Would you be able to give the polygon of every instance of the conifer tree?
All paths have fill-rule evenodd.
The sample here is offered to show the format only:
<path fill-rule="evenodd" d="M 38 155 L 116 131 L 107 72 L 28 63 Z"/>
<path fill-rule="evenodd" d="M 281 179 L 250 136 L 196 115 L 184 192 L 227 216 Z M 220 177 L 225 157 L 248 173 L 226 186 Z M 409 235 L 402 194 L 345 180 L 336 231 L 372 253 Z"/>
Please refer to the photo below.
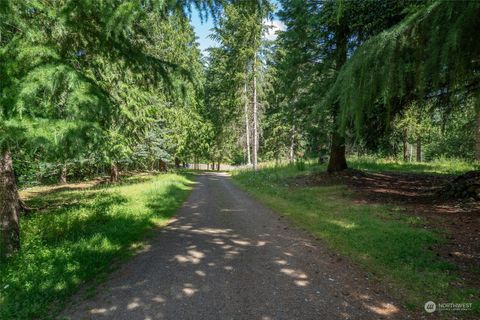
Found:
<path fill-rule="evenodd" d="M 341 126 L 341 115 L 339 103 L 334 99 L 322 104 L 320 102 L 334 82 L 338 74 L 351 55 L 362 42 L 401 20 L 404 15 L 404 9 L 411 4 L 401 1 L 385 1 L 381 2 L 369 1 L 310 1 L 286 0 L 281 2 L 283 8 L 279 15 L 287 27 L 285 34 L 281 35 L 282 44 L 289 52 L 288 62 L 285 72 L 291 74 L 290 79 L 303 79 L 308 81 L 298 81 L 300 93 L 294 94 L 295 98 L 311 95 L 310 103 L 316 105 L 314 113 L 322 116 L 328 113 L 331 136 L 330 149 L 330 158 L 327 171 L 332 172 L 341 171 L 347 167 L 345 152 L 345 143 L 346 135 L 345 126 Z M 310 87 L 304 83 L 313 83 Z"/>
<path fill-rule="evenodd" d="M 10 255 L 19 248 L 19 213 L 23 205 L 18 195 L 13 165 L 15 157 L 14 151 L 27 139 L 27 123 L 44 121 L 53 126 L 60 122 L 68 123 L 74 133 L 89 139 L 97 148 L 89 148 L 101 166 L 106 162 L 111 164 L 113 181 L 117 179 L 120 164 L 127 165 L 133 155 L 136 145 L 148 139 L 152 130 L 162 119 L 166 108 L 192 109 L 186 112 L 196 113 L 201 95 L 201 63 L 193 32 L 187 20 L 187 15 L 192 5 L 205 15 L 210 13 L 215 15 L 226 1 L 215 0 L 147 1 L 130 0 L 122 1 L 103 0 L 99 1 L 52 1 L 0 0 L 0 213 L 2 241 L 0 245 L 0 255 Z M 87 136 L 81 133 L 86 123 L 92 129 Z M 252 0 L 247 3 L 252 6 L 258 6 L 262 3 Z M 66 159 L 59 158 L 55 162 L 66 164 Z M 182 153 L 177 147 L 170 152 Z M 172 128 L 177 124 L 164 122 Z"/>

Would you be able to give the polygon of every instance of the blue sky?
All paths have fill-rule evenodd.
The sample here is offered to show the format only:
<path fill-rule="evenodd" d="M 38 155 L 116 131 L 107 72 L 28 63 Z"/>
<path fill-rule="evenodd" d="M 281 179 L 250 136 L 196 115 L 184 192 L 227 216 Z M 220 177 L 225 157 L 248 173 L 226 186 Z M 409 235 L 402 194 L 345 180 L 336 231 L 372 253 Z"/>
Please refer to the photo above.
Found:
<path fill-rule="evenodd" d="M 205 53 L 205 50 L 210 47 L 216 46 L 216 42 L 208 37 L 214 25 L 212 18 L 210 17 L 202 23 L 198 11 L 194 8 L 192 8 L 191 19 L 191 23 L 194 28 L 196 34 L 198 38 L 197 41 L 201 50 L 201 51 Z M 267 37 L 271 40 L 275 37 L 274 34 L 276 30 L 284 28 L 283 24 L 275 17 L 274 20 L 268 23 L 273 26 Z M 274 3 L 278 6 L 278 1 L 271 1 Z"/>
<path fill-rule="evenodd" d="M 213 21 L 210 16 L 207 21 L 203 21 L 202 23 L 199 15 L 196 9 L 192 9 L 191 23 L 194 28 L 196 34 L 198 38 L 197 41 L 203 53 L 209 47 L 215 46 L 215 41 L 209 38 L 210 31 L 214 25 Z"/>

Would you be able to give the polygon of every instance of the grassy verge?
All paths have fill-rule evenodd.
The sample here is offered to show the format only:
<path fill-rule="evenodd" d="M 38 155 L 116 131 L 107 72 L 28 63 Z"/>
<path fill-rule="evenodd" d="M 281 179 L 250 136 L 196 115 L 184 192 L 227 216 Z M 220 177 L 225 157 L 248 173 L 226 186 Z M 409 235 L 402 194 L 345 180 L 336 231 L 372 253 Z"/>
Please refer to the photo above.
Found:
<path fill-rule="evenodd" d="M 67 298 L 77 291 L 80 284 L 103 277 L 110 269 L 113 261 L 128 257 L 154 227 L 166 224 L 171 216 L 186 198 L 190 189 L 190 175 L 166 174 L 155 176 L 134 176 L 117 185 L 107 185 L 79 190 L 70 190 L 51 192 L 42 189 L 29 200 L 29 205 L 40 210 L 30 217 L 23 219 L 21 225 L 22 251 L 16 256 L 0 265 L 0 319 L 25 319 L 50 317 L 60 310 Z"/>
<path fill-rule="evenodd" d="M 480 170 L 480 164 L 459 159 L 439 159 L 429 162 L 423 162 L 419 163 L 415 162 L 407 162 L 389 159 L 378 159 L 380 158 L 366 156 L 358 157 L 353 156 L 348 159 L 350 168 L 374 171 L 392 171 L 416 173 L 457 174 L 459 174 L 473 170 Z"/>
<path fill-rule="evenodd" d="M 450 285 L 461 281 L 453 266 L 439 258 L 429 247 L 444 241 L 444 237 L 439 233 L 422 228 L 422 221 L 401 213 L 400 209 L 393 206 L 364 204 L 353 203 L 349 192 L 344 185 L 313 187 L 292 187 L 287 178 L 325 169 L 321 167 L 309 165 L 301 172 L 296 166 L 272 167 L 255 172 L 249 171 L 238 171 L 233 173 L 234 182 L 271 208 L 290 219 L 296 225 L 309 231 L 322 239 L 335 250 L 350 258 L 382 281 L 390 284 L 398 297 L 403 300 L 408 308 L 420 310 L 426 301 L 451 302 L 472 302 L 473 297 L 479 294 L 478 289 L 455 288 Z M 474 311 L 479 312 L 478 300 Z"/>

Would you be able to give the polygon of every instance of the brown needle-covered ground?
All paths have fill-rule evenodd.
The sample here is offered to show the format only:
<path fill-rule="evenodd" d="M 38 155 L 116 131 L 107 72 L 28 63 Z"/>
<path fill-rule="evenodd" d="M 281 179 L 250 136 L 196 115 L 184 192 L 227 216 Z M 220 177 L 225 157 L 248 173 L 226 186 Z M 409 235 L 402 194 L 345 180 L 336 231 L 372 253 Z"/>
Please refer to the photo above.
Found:
<path fill-rule="evenodd" d="M 473 285 L 480 286 L 480 234 L 480 202 L 467 199 L 447 199 L 442 196 L 442 188 L 453 180 L 454 176 L 448 175 L 417 173 L 379 172 L 368 172 L 350 169 L 340 173 L 332 175 L 324 173 L 315 174 L 296 179 L 296 185 L 321 185 L 346 184 L 353 192 L 355 201 L 359 203 L 374 203 L 399 205 L 404 208 L 405 214 L 423 218 L 424 223 L 419 227 L 436 229 L 446 233 L 447 243 L 431 248 L 439 255 L 458 266 L 463 277 Z"/>

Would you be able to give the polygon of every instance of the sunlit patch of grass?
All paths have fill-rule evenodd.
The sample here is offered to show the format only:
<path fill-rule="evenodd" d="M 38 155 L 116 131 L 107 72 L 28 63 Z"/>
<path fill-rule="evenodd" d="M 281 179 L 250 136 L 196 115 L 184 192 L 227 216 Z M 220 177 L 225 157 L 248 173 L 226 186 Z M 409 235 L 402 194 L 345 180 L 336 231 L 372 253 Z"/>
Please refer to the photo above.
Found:
<path fill-rule="evenodd" d="M 375 171 L 397 171 L 402 172 L 425 173 L 450 174 L 460 174 L 468 171 L 480 169 L 480 164 L 475 162 L 470 162 L 460 159 L 450 159 L 442 158 L 427 162 L 406 162 L 401 160 L 380 158 L 371 156 L 360 156 L 362 157 L 352 156 L 348 158 L 349 167 L 357 169 Z"/>
<path fill-rule="evenodd" d="M 292 186 L 288 178 L 306 173 L 293 166 L 276 166 L 257 171 L 241 171 L 233 172 L 234 182 L 271 208 L 290 219 L 297 226 L 307 230 L 322 239 L 335 250 L 350 258 L 382 281 L 392 284 L 395 293 L 404 301 L 406 306 L 420 309 L 426 301 L 451 301 L 474 302 L 476 312 L 480 311 L 478 302 L 472 301 L 473 297 L 478 297 L 480 293 L 479 288 L 469 288 L 467 283 L 463 283 L 463 288 L 453 287 L 451 283 L 461 283 L 461 279 L 456 272 L 454 266 L 437 256 L 430 248 L 445 241 L 443 234 L 428 229 L 420 228 L 423 220 L 405 215 L 401 208 L 387 205 L 367 204 L 355 203 L 346 187 L 341 185 L 304 187 Z M 323 169 L 315 165 L 308 165 L 307 173 Z"/>
<path fill-rule="evenodd" d="M 19 254 L 0 265 L 0 319 L 25 319 L 50 317 L 62 308 L 64 301 L 76 291 L 81 284 L 100 277 L 110 270 L 113 261 L 129 256 L 133 252 L 132 248 L 138 248 L 147 233 L 157 226 L 165 225 L 176 210 L 186 198 L 191 188 L 191 175 L 165 174 L 156 176 L 133 176 L 117 185 L 102 185 L 81 190 L 76 190 L 37 194 L 30 199 L 28 205 L 39 209 L 29 217 L 22 220 L 21 226 L 22 248 Z"/>

